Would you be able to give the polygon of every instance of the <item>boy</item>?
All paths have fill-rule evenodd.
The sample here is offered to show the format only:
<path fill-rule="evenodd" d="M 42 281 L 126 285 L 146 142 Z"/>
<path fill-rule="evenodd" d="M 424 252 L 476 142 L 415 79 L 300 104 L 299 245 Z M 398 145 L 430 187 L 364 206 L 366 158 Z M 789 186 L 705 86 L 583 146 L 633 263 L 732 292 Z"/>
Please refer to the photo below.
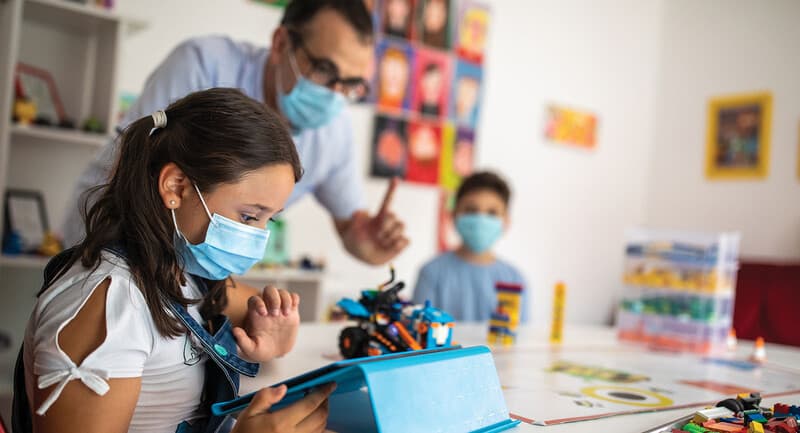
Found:
<path fill-rule="evenodd" d="M 513 266 L 499 259 L 492 253 L 491 248 L 508 226 L 508 210 L 510 191 L 505 181 L 492 172 L 479 172 L 465 178 L 457 191 L 454 212 L 455 225 L 463 243 L 454 251 L 444 253 L 427 263 L 421 270 L 412 300 L 417 304 L 430 300 L 432 305 L 445 311 L 459 321 L 487 321 L 497 305 L 496 283 L 517 284 L 526 288 L 523 278 Z M 525 322 L 527 314 L 527 291 L 523 290 L 521 318 Z"/>

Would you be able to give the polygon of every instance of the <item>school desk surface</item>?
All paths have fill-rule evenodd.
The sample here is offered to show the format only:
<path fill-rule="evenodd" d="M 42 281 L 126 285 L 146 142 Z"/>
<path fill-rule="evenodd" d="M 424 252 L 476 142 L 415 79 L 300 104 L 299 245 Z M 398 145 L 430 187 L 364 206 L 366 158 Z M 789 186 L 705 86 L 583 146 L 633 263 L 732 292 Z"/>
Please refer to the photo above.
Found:
<path fill-rule="evenodd" d="M 296 348 L 286 356 L 263 365 L 259 376 L 253 379 L 242 378 L 241 393 L 247 393 L 328 364 L 338 356 L 338 335 L 347 322 L 337 323 L 301 323 Z M 703 407 L 699 406 L 695 408 L 686 408 L 647 413 L 614 416 L 595 420 L 547 426 L 536 426 L 523 423 L 512 431 L 537 431 L 541 433 L 586 432 L 633 432 L 647 432 L 656 427 L 690 414 Z M 605 327 L 565 325 L 562 350 L 578 349 L 603 351 L 619 347 L 614 328 Z M 548 352 L 555 350 L 549 343 L 549 327 L 541 326 L 520 327 L 519 337 L 514 348 L 501 350 Z M 766 344 L 767 359 L 771 365 L 788 368 L 800 374 L 800 349 L 786 346 Z M 482 345 L 486 342 L 487 324 L 456 324 L 454 339 L 463 346 Z M 800 393 L 771 398 L 765 398 L 761 406 L 767 406 L 777 402 L 795 404 L 800 403 Z M 737 350 L 737 359 L 746 359 L 752 350 L 752 341 L 740 341 Z M 548 365 L 531 365 L 530 368 L 544 369 Z M 728 397 L 720 394 L 720 400 Z"/>

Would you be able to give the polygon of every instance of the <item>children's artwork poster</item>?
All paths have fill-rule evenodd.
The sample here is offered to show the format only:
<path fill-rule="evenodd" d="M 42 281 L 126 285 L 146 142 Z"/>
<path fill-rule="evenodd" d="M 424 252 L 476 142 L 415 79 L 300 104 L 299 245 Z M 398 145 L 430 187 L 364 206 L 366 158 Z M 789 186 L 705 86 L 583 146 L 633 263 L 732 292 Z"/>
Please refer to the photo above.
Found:
<path fill-rule="evenodd" d="M 421 43 L 425 45 L 443 50 L 449 48 L 449 44 L 450 40 L 449 36 L 450 30 L 449 20 L 450 16 L 450 0 L 420 0 L 419 4 L 418 25 L 416 35 Z"/>
<path fill-rule="evenodd" d="M 708 123 L 706 151 L 706 176 L 710 179 L 759 179 L 767 177 L 769 169 L 771 113 L 772 109 L 772 97 L 770 93 L 764 92 L 715 98 L 710 101 L 708 111 Z"/>
<path fill-rule="evenodd" d="M 497 351 L 493 354 L 508 408 L 514 418 L 536 425 L 550 425 L 589 420 L 618 415 L 676 409 L 711 404 L 741 392 L 760 392 L 765 395 L 800 392 L 800 372 L 766 365 L 760 366 L 746 362 L 723 362 L 727 360 L 704 359 L 690 354 L 650 353 L 637 348 L 610 348 L 606 350 L 588 349 L 562 349 L 557 352 L 537 350 Z M 542 365 L 546 368 L 529 368 Z"/>
<path fill-rule="evenodd" d="M 460 58 L 473 63 L 482 63 L 485 53 L 490 17 L 490 11 L 488 6 L 482 3 L 468 0 L 463 0 L 459 9 L 456 22 L 457 26 L 454 39 L 455 51 Z"/>
<path fill-rule="evenodd" d="M 459 60 L 456 65 L 453 83 L 453 90 L 451 108 L 451 115 L 457 124 L 469 127 L 475 129 L 477 125 L 480 105 L 482 74 L 482 67 L 465 61 Z"/>
<path fill-rule="evenodd" d="M 402 39 L 411 39 L 414 20 L 414 0 L 383 0 L 380 2 L 380 29 L 384 35 Z"/>
<path fill-rule="evenodd" d="M 452 75 L 451 66 L 451 58 L 444 52 L 429 49 L 419 48 L 416 53 L 413 78 L 414 88 L 411 105 L 412 110 L 423 116 L 438 118 L 446 117 L 448 112 L 449 95 L 450 85 L 449 80 Z"/>
<path fill-rule="evenodd" d="M 457 189 L 463 178 L 472 173 L 474 168 L 474 156 L 475 136 L 472 130 L 464 128 L 456 128 L 451 122 L 444 126 L 442 134 L 442 147 L 439 174 L 439 183 L 442 189 L 453 192 Z"/>
<path fill-rule="evenodd" d="M 365 101 L 375 103 L 377 109 L 371 156 L 371 175 L 378 177 L 396 176 L 407 181 L 434 186 L 451 193 L 455 191 L 463 178 L 472 173 L 476 132 L 479 122 L 484 74 L 483 66 L 490 20 L 490 10 L 486 4 L 475 0 L 369 0 L 365 2 L 371 12 L 377 33 L 372 96 Z"/>
<path fill-rule="evenodd" d="M 408 158 L 408 144 L 407 125 L 405 119 L 380 114 L 375 117 L 375 123 L 372 153 L 371 175 L 375 177 L 405 177 Z"/>
<path fill-rule="evenodd" d="M 426 121 L 410 121 L 408 125 L 408 159 L 405 179 L 412 182 L 434 185 L 438 185 L 439 179 L 439 174 L 442 138 L 442 129 L 439 123 Z"/>
<path fill-rule="evenodd" d="M 381 40 L 376 45 L 376 74 L 375 81 L 376 103 L 380 110 L 399 111 L 409 109 L 410 95 L 412 85 L 411 76 L 414 54 L 411 46 L 406 43 L 388 40 Z"/>
<path fill-rule="evenodd" d="M 456 230 L 453 218 L 453 214 L 455 199 L 455 193 L 442 188 L 440 195 L 438 214 L 437 235 L 437 251 L 441 253 L 457 248 L 460 242 L 460 238 Z"/>
<path fill-rule="evenodd" d="M 597 117 L 591 113 L 561 106 L 555 105 L 549 105 L 547 108 L 545 124 L 545 137 L 552 142 L 571 145 L 584 148 L 591 149 L 595 148 L 596 144 Z"/>

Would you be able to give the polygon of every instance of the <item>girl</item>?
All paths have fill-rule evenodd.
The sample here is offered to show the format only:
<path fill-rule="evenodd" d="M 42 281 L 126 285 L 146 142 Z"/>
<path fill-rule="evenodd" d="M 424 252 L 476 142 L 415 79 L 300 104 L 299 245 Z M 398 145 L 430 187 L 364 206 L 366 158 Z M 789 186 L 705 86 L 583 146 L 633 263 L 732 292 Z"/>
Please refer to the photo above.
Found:
<path fill-rule="evenodd" d="M 273 112 L 234 89 L 211 89 L 189 95 L 152 116 L 141 118 L 123 131 L 117 164 L 109 183 L 94 190 L 100 197 L 85 215 L 86 238 L 74 248 L 53 259 L 45 271 L 45 284 L 28 325 L 15 379 L 14 431 L 43 433 L 96 432 L 203 432 L 230 431 L 231 420 L 209 415 L 209 404 L 236 396 L 239 374 L 256 375 L 258 365 L 245 360 L 262 362 L 289 352 L 294 343 L 299 322 L 297 295 L 267 287 L 261 296 L 254 289 L 235 284 L 228 276 L 245 272 L 261 257 L 268 239 L 267 221 L 282 208 L 303 171 L 287 129 Z M 329 386 L 280 411 L 269 413 L 267 409 L 282 398 L 286 387 L 263 389 L 232 429 L 236 432 L 313 432 L 325 429 Z"/>

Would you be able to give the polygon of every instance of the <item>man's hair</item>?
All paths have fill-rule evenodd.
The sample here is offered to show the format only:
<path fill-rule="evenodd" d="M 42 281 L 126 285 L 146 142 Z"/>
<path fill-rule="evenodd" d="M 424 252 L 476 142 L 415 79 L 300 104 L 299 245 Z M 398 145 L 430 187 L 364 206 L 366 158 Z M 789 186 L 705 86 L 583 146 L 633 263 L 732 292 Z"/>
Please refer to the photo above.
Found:
<path fill-rule="evenodd" d="M 353 28 L 362 40 L 369 40 L 373 38 L 374 34 L 372 19 L 370 14 L 363 0 L 291 0 L 287 6 L 281 24 L 291 29 L 300 31 L 309 22 L 321 11 L 327 9 L 333 10 L 340 14 Z"/>
<path fill-rule="evenodd" d="M 465 178 L 459 187 L 456 194 L 456 206 L 466 194 L 479 190 L 489 190 L 497 194 L 506 206 L 509 205 L 511 193 L 508 184 L 500 177 L 494 173 L 486 171 L 475 173 Z"/>

